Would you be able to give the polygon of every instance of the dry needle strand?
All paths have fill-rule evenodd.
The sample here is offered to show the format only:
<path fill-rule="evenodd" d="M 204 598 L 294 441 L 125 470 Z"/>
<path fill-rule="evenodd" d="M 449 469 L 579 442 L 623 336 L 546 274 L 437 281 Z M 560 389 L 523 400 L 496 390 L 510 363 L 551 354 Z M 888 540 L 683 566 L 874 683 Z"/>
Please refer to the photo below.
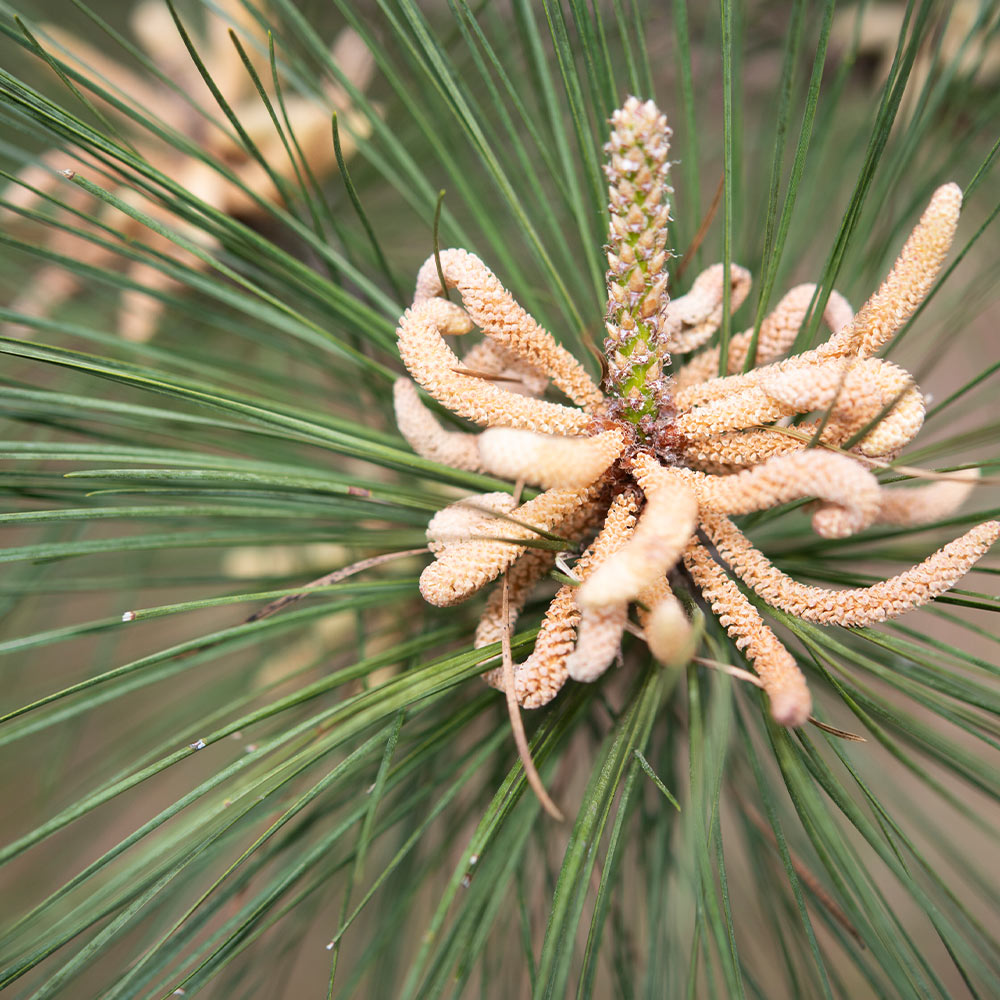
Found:
<path fill-rule="evenodd" d="M 772 716 L 779 724 L 793 727 L 803 725 L 810 716 L 812 703 L 805 679 L 794 658 L 764 622 L 755 608 L 697 540 L 692 540 L 684 555 L 685 564 L 702 593 L 723 626 L 752 663 L 770 700 Z"/>

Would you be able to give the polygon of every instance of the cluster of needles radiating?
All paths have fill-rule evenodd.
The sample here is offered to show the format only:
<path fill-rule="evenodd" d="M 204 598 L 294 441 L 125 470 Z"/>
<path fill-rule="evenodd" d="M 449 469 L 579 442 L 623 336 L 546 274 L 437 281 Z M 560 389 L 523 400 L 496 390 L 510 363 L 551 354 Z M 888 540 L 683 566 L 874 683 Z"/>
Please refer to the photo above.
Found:
<path fill-rule="evenodd" d="M 424 406 L 412 381 L 403 378 L 394 385 L 398 428 L 419 454 L 451 466 L 510 478 L 545 490 L 518 506 L 507 492 L 480 495 L 445 507 L 427 529 L 434 560 L 421 574 L 420 591 L 432 605 L 454 606 L 505 573 L 510 617 L 516 618 L 537 583 L 552 570 L 556 553 L 531 542 L 555 536 L 583 549 L 572 568 L 574 583 L 561 586 L 547 610 L 532 653 L 513 669 L 517 701 L 526 708 L 548 703 L 568 680 L 594 681 L 617 657 L 633 603 L 649 649 L 665 663 L 690 653 L 690 621 L 670 582 L 679 578 L 700 594 L 753 666 L 778 723 L 798 727 L 811 716 L 811 696 L 801 669 L 744 591 L 811 623 L 860 626 L 900 616 L 952 588 L 1000 535 L 997 521 L 980 524 L 907 571 L 868 588 L 833 591 L 796 582 L 770 563 L 731 518 L 805 498 L 813 499 L 812 528 L 824 538 L 843 538 L 875 524 L 915 525 L 947 517 L 966 499 L 975 474 L 916 487 L 886 488 L 872 475 L 872 465 L 894 458 L 922 427 L 925 401 L 907 371 L 876 356 L 925 299 L 953 240 L 962 200 L 957 185 L 939 187 L 883 284 L 856 315 L 840 294 L 832 293 L 822 316 L 832 334 L 821 346 L 785 359 L 815 295 L 812 284 L 792 289 L 764 321 L 754 344 L 752 329 L 731 338 L 723 377 L 718 347 L 703 350 L 669 373 L 670 356 L 695 352 L 721 324 L 725 275 L 722 265 L 708 267 L 685 296 L 670 300 L 667 293 L 668 155 L 669 128 L 655 105 L 631 98 L 613 116 L 606 166 L 610 214 L 604 384 L 599 388 L 576 360 L 515 301 L 477 256 L 455 248 L 427 261 L 418 276 L 414 302 L 398 323 L 399 352 L 414 380 L 447 410 L 487 428 L 479 434 L 444 429 Z M 503 632 L 503 590 L 499 585 L 488 600 L 475 637 L 478 646 L 495 642 Z M 729 271 L 731 310 L 747 297 L 750 275 L 735 264 Z M 461 360 L 445 341 L 476 329 L 485 336 Z M 813 412 L 822 415 L 791 433 L 778 422 Z M 573 405 L 541 398 L 550 381 Z M 445 298 L 439 275 L 460 297 L 461 305 Z M 503 687 L 503 669 L 484 675 L 494 686 Z M 755 366 L 742 372 L 752 346 Z"/>
<path fill-rule="evenodd" d="M 252 223 L 265 223 L 271 207 L 284 199 L 279 185 L 295 184 L 305 170 L 320 180 L 338 167 L 331 135 L 331 112 L 343 116 L 342 154 L 350 157 L 356 149 L 355 136 L 367 137 L 372 128 L 366 117 L 354 109 L 347 90 L 334 80 L 323 79 L 321 94 L 284 93 L 267 108 L 239 51 L 237 41 L 261 84 L 272 80 L 267 34 L 253 11 L 238 0 L 216 0 L 217 13 L 206 10 L 203 35 L 192 43 L 244 133 L 244 138 L 212 117 L 216 101 L 184 41 L 164 0 L 143 0 L 131 11 L 130 28 L 164 83 L 130 68 L 55 25 L 45 25 L 43 38 L 65 71 L 91 81 L 124 104 L 106 104 L 133 150 L 185 191 L 194 206 Z M 127 339 L 144 343 L 155 333 L 170 294 L 183 290 L 185 281 L 157 262 L 157 257 L 203 271 L 209 265 L 137 219 L 108 205 L 99 208 L 96 225 L 85 220 L 94 199 L 86 189 L 71 186 L 48 231 L 47 250 L 90 268 L 114 268 L 121 257 L 115 240 L 100 242 L 107 228 L 127 243 L 146 243 L 154 256 L 140 255 L 125 263 L 126 286 L 121 295 L 117 330 Z M 8 207 L 22 213 L 36 209 L 65 185 L 63 172 L 82 169 L 80 158 L 56 148 L 25 168 L 3 194 Z M 9 308 L 24 318 L 44 318 L 86 285 L 85 272 L 57 261 L 43 267 Z M 179 236 L 211 251 L 217 245 L 203 227 L 180 217 L 171 204 L 143 195 L 128 178 L 111 193 Z M 345 29 L 334 42 L 330 57 L 353 86 L 364 91 L 375 67 L 371 53 L 356 33 Z M 95 169 L 108 169 L 88 158 L 81 162 Z M 136 122 L 135 108 L 152 128 Z M 8 214 L 7 225 L 18 225 L 13 213 Z M 280 132 L 272 112 L 284 120 Z"/>

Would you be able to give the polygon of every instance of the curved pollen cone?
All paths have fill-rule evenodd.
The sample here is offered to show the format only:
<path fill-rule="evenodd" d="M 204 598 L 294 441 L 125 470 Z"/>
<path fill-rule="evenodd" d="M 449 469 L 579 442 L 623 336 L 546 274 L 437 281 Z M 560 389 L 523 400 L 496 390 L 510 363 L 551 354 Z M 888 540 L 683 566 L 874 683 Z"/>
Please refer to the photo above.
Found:
<path fill-rule="evenodd" d="M 501 388 L 499 384 L 461 373 L 463 367 L 459 359 L 445 342 L 441 334 L 461 334 L 473 329 L 470 318 L 460 307 L 443 299 L 431 298 L 422 301 L 404 312 L 397 331 L 400 356 L 413 377 L 430 395 L 453 412 L 485 426 L 508 426 L 559 434 L 576 434 L 585 432 L 591 418 L 579 409 L 528 397 Z"/>
<path fill-rule="evenodd" d="M 499 381 L 504 387 L 513 391 L 538 398 L 543 395 L 550 381 L 548 376 L 538 371 L 511 352 L 487 337 L 472 346 L 462 357 L 463 368 L 474 373 L 480 377 Z"/>
<path fill-rule="evenodd" d="M 770 700 L 772 716 L 778 724 L 793 727 L 801 726 L 808 720 L 812 709 L 812 701 L 805 679 L 794 658 L 764 622 L 755 608 L 699 542 L 692 542 L 685 552 L 684 561 L 692 577 L 723 626 L 752 663 Z"/>
<path fill-rule="evenodd" d="M 581 614 L 576 602 L 577 587 L 565 584 L 557 592 L 544 618 L 532 654 L 522 664 L 515 664 L 515 693 L 519 704 L 526 708 L 538 707 L 545 704 L 555 696 L 569 677 L 568 662 L 574 651 Z M 574 573 L 582 581 L 628 538 L 635 524 L 638 501 L 631 491 L 616 496 L 607 512 L 602 529 L 575 565 Z M 503 689 L 502 668 L 497 668 L 483 676 L 488 684 Z"/>
<path fill-rule="evenodd" d="M 963 577 L 1000 537 L 1000 522 L 989 521 L 977 526 L 946 545 L 917 565 L 891 578 L 868 587 L 835 591 L 798 583 L 780 571 L 726 518 L 719 516 L 706 519 L 706 528 L 721 555 L 739 577 L 767 602 L 802 619 L 824 625 L 835 624 L 850 627 L 859 627 L 893 619 L 925 604 L 949 590 Z"/>
<path fill-rule="evenodd" d="M 636 478 L 646 495 L 647 502 L 632 538 L 616 553 L 608 558 L 580 588 L 578 603 L 584 608 L 599 609 L 614 603 L 635 599 L 643 589 L 665 574 L 678 560 L 688 540 L 696 528 L 698 506 L 695 494 L 688 482 L 662 467 L 651 455 L 640 453 L 634 461 L 633 468 Z"/>
<path fill-rule="evenodd" d="M 876 456 L 890 453 L 906 445 L 923 426 L 924 402 L 909 373 L 882 359 L 832 359 L 808 362 L 795 358 L 759 370 L 751 376 L 734 376 L 716 381 L 718 386 L 728 383 L 733 390 L 696 404 L 676 418 L 677 429 L 690 441 L 712 440 L 732 431 L 754 428 L 786 417 L 832 408 L 824 440 L 839 444 L 873 421 L 879 421 L 857 446 L 865 454 Z M 679 401 L 694 393 L 678 393 Z"/>
<path fill-rule="evenodd" d="M 519 616 L 537 583 L 553 568 L 556 555 L 555 551 L 544 549 L 529 549 L 507 570 L 508 594 L 508 620 L 512 633 Z M 476 628 L 473 644 L 476 649 L 501 640 L 503 632 L 503 595 L 502 586 L 498 584 L 489 595 L 486 606 Z"/>
<path fill-rule="evenodd" d="M 928 294 L 942 266 L 954 239 L 962 203 L 962 189 L 955 183 L 948 183 L 938 188 L 881 286 L 857 313 L 852 322 L 816 351 L 821 356 L 843 356 L 852 354 L 869 358 L 882 349 L 910 318 Z"/>
<path fill-rule="evenodd" d="M 668 667 L 676 667 L 684 665 L 694 651 L 691 640 L 692 626 L 664 576 L 643 590 L 638 597 L 640 623 L 643 627 L 647 644 L 654 657 Z"/>
<path fill-rule="evenodd" d="M 815 364 L 773 369 L 759 379 L 759 386 L 765 394 L 788 408 L 789 413 L 804 413 L 828 409 L 829 417 L 822 440 L 840 445 L 874 421 L 878 421 L 856 446 L 862 454 L 876 456 L 893 453 L 908 444 L 923 426 L 924 400 L 908 372 L 887 361 L 872 358 L 835 360 Z"/>
<path fill-rule="evenodd" d="M 399 431 L 414 451 L 422 457 L 460 470 L 479 471 L 481 467 L 477 434 L 458 431 L 445 431 L 428 409 L 423 405 L 413 382 L 405 378 L 396 379 L 393 388 L 394 412 Z"/>
<path fill-rule="evenodd" d="M 628 617 L 628 602 L 623 602 L 596 610 L 584 610 L 577 631 L 576 647 L 567 659 L 567 672 L 570 678 L 579 682 L 594 682 L 605 672 L 620 652 L 622 638 Z"/>
<path fill-rule="evenodd" d="M 812 497 L 825 501 L 826 505 L 814 519 L 814 528 L 825 537 L 843 537 L 861 530 L 874 522 L 880 506 L 880 490 L 877 480 L 868 470 L 849 457 L 816 449 L 798 452 L 773 458 L 757 467 L 729 476 L 701 475 L 692 479 L 703 507 L 719 513 L 742 514 L 768 509 L 793 500 Z"/>
<path fill-rule="evenodd" d="M 669 302 L 663 314 L 664 334 L 667 339 L 667 348 L 670 352 L 687 353 L 702 345 L 717 331 L 722 321 L 724 297 L 724 265 L 719 263 L 709 267 L 696 278 L 689 292 Z M 730 265 L 730 309 L 733 313 L 742 305 L 750 291 L 752 280 L 750 272 L 736 263 Z"/>
<path fill-rule="evenodd" d="M 439 606 L 449 606 L 463 601 L 494 579 L 527 550 L 527 542 L 539 538 L 538 530 L 548 531 L 590 499 L 587 490 L 551 490 L 522 505 L 507 518 L 497 518 L 476 527 L 475 535 L 448 545 L 422 573 L 420 579 L 420 592 L 429 603 Z"/>
<path fill-rule="evenodd" d="M 775 308 L 762 322 L 755 354 L 755 365 L 761 366 L 778 360 L 792 347 L 804 320 L 816 290 L 815 284 L 803 284 L 792 289 L 781 299 Z M 675 380 L 675 391 L 714 378 L 719 370 L 719 347 L 713 347 L 699 354 L 679 371 Z M 828 328 L 835 334 L 853 320 L 853 310 L 845 298 L 837 291 L 832 290 L 822 317 Z M 731 338 L 729 346 L 727 372 L 731 375 L 742 371 L 752 341 L 753 327 Z"/>
<path fill-rule="evenodd" d="M 915 487 L 882 488 L 877 523 L 910 526 L 922 525 L 949 517 L 961 507 L 973 491 L 980 476 L 979 469 L 970 469 L 954 474 L 954 477 Z"/>
<path fill-rule="evenodd" d="M 495 428 L 483 432 L 477 441 L 482 468 L 491 474 L 546 488 L 583 488 L 598 479 L 621 453 L 624 446 L 624 436 L 621 430 L 613 429 L 591 437 L 567 437 L 539 434 L 529 431 L 504 428 Z"/>
<path fill-rule="evenodd" d="M 464 542 L 474 535 L 479 535 L 495 522 L 498 515 L 509 514 L 514 510 L 515 504 L 513 497 L 506 492 L 492 492 L 464 499 L 439 510 L 431 519 L 426 530 L 429 547 L 433 553 L 441 552 L 449 545 Z"/>
<path fill-rule="evenodd" d="M 529 549 L 507 570 L 509 623 L 512 630 L 535 584 L 547 574 L 555 562 L 556 553 L 551 549 Z M 475 633 L 474 646 L 478 648 L 501 640 L 503 626 L 503 595 L 501 586 L 496 586 L 490 594 Z M 577 543 L 597 521 L 607 513 L 606 506 L 595 499 L 584 504 L 555 527 L 556 532 L 570 542 Z M 577 574 L 587 567 L 590 558 L 585 556 L 577 564 Z"/>
<path fill-rule="evenodd" d="M 598 405 L 603 397 L 580 363 L 524 310 L 476 255 L 460 248 L 440 251 L 439 262 L 448 287 L 457 289 L 467 313 L 484 334 L 540 372 L 545 373 L 574 403 L 589 408 Z M 434 300 L 443 293 L 437 269 L 438 262 L 433 255 L 422 266 L 418 275 L 414 307 Z"/>
<path fill-rule="evenodd" d="M 802 451 L 804 439 L 782 433 L 780 429 L 762 428 L 762 429 L 727 432 L 716 437 L 687 443 L 683 450 L 683 457 L 687 466 L 693 470 L 722 475 L 733 473 L 757 466 L 777 456 Z M 810 439 L 818 428 L 818 422 L 798 424 L 796 430 Z"/>

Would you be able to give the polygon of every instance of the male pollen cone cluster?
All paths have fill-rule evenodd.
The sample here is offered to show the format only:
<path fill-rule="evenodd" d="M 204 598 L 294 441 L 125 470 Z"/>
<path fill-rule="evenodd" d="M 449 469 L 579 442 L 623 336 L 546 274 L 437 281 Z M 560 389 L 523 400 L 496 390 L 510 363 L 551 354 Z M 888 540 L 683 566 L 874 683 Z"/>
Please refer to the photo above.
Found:
<path fill-rule="evenodd" d="M 690 623 L 673 587 L 702 596 L 756 672 L 777 723 L 800 726 L 811 716 L 811 694 L 795 659 L 765 622 L 746 591 L 774 607 L 819 625 L 861 626 L 892 619 L 945 593 L 968 571 L 1000 535 L 997 521 L 981 523 L 907 571 L 869 587 L 836 591 L 800 584 L 773 566 L 731 518 L 811 497 L 813 530 L 825 538 L 843 538 L 875 524 L 917 525 L 950 516 L 975 485 L 975 472 L 917 487 L 886 488 L 873 476 L 871 465 L 894 458 L 922 427 L 925 401 L 907 371 L 876 356 L 924 300 L 950 248 L 959 215 L 962 193 L 954 183 L 938 188 L 885 280 L 856 315 L 840 294 L 832 292 L 822 315 L 831 335 L 820 347 L 786 358 L 814 298 L 815 285 L 790 290 L 764 321 L 755 342 L 752 329 L 731 338 L 724 366 L 717 346 L 696 353 L 721 325 L 726 275 L 722 264 L 707 268 L 683 297 L 668 299 L 669 127 L 654 103 L 630 98 L 612 117 L 605 170 L 609 185 L 606 378 L 599 388 L 576 360 L 522 308 L 476 255 L 461 249 L 444 250 L 419 271 L 414 300 L 398 322 L 399 354 L 416 383 L 452 413 L 487 428 L 478 434 L 444 429 L 423 405 L 413 380 L 399 379 L 394 388 L 398 428 L 418 454 L 455 468 L 480 471 L 542 488 L 543 492 L 519 505 L 505 492 L 464 499 L 437 512 L 426 530 L 434 560 L 421 574 L 420 593 L 435 606 L 457 605 L 506 573 L 510 619 L 516 619 L 536 584 L 552 570 L 556 553 L 532 543 L 554 535 L 581 553 L 573 566 L 574 583 L 561 586 L 548 607 L 532 654 L 513 671 L 517 701 L 526 708 L 547 704 L 568 680 L 594 681 L 617 657 L 632 603 L 650 651 L 663 663 L 683 662 L 690 655 Z M 477 647 L 497 641 L 503 629 L 500 586 L 490 594 L 476 633 Z M 731 310 L 749 293 L 750 274 L 734 264 L 728 274 Z M 447 342 L 478 328 L 484 338 L 459 359 Z M 810 413 L 821 415 L 789 432 L 777 422 Z M 570 405 L 543 398 L 550 382 L 570 400 Z M 504 687 L 502 667 L 483 675 L 492 686 Z M 447 286 L 459 294 L 461 305 L 444 298 L 438 267 Z M 755 366 L 743 372 L 751 350 Z"/>

